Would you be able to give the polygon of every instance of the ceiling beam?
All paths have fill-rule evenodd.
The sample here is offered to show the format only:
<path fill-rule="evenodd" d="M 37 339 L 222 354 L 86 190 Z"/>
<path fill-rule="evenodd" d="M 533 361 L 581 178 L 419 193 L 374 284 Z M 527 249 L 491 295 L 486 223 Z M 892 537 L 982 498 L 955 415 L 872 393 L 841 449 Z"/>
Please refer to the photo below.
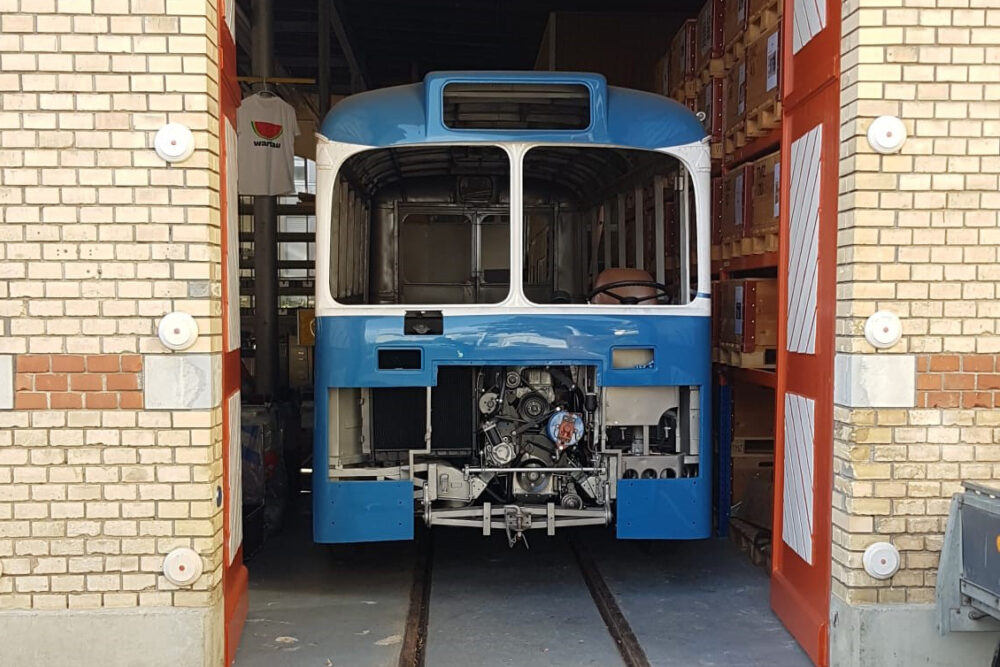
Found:
<path fill-rule="evenodd" d="M 367 78 L 353 50 L 335 1 L 329 0 L 330 4 L 329 9 L 330 24 L 346 60 L 351 73 L 351 84 L 352 92 L 360 92 L 368 88 Z"/>
<path fill-rule="evenodd" d="M 237 48 L 250 57 L 249 45 L 252 37 L 252 27 L 249 18 L 238 3 L 235 8 L 236 12 L 237 36 L 236 42 Z M 309 97 L 293 86 L 278 84 L 275 86 L 284 91 L 283 95 L 298 102 L 292 106 L 299 108 L 308 109 L 316 120 L 320 119 L 318 110 L 314 102 Z M 272 57 L 272 70 L 275 77 L 288 77 L 293 76 L 288 70 L 277 58 Z"/>
<path fill-rule="evenodd" d="M 310 69 L 316 69 L 320 64 L 317 56 L 295 55 L 296 56 L 284 55 L 281 58 L 281 62 L 289 67 L 295 68 L 302 67 Z M 348 63 L 343 56 L 331 54 L 329 57 L 329 66 L 333 68 L 344 68 L 348 67 Z"/>

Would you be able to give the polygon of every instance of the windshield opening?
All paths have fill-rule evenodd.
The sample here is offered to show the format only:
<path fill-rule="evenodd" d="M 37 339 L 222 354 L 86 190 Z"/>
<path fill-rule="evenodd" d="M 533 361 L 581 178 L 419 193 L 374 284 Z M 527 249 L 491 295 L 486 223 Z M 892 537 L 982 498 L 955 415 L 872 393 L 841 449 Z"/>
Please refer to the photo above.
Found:
<path fill-rule="evenodd" d="M 504 300 L 510 291 L 510 225 L 509 192 L 510 168 L 507 153 L 494 146 L 427 146 L 371 150 L 354 155 L 344 163 L 337 180 L 331 215 L 331 289 L 338 302 L 350 304 L 493 304 Z"/>
<path fill-rule="evenodd" d="M 694 234 L 693 201 L 689 180 L 676 158 L 654 151 L 592 147 L 560 146 L 532 148 L 524 158 L 525 227 L 523 252 L 525 295 L 534 302 L 544 304 L 573 303 L 601 305 L 653 305 L 684 304 L 690 300 L 691 252 Z"/>

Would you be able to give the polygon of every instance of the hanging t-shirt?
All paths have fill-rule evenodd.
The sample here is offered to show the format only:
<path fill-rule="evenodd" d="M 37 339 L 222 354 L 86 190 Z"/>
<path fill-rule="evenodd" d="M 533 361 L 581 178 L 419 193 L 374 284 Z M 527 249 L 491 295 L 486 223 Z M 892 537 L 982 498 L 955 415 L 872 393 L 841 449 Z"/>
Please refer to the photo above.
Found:
<path fill-rule="evenodd" d="M 294 108 L 279 97 L 272 94 L 255 94 L 243 100 L 238 110 L 238 192 L 243 195 L 279 195 L 294 192 L 294 137 L 299 134 Z"/>

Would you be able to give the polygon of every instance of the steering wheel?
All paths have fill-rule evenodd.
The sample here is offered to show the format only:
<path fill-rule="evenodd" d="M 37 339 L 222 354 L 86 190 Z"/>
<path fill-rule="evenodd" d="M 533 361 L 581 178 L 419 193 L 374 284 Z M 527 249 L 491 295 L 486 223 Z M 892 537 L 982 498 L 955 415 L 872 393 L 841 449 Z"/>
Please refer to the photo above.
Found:
<path fill-rule="evenodd" d="M 671 290 L 666 285 L 654 281 L 638 280 L 627 280 L 608 283 L 600 286 L 591 291 L 588 297 L 588 301 L 592 301 L 594 297 L 600 294 L 605 294 L 615 299 L 622 305 L 635 305 L 647 301 L 669 296 Z M 646 287 L 657 291 L 653 294 L 645 297 L 627 296 L 623 296 L 615 293 L 611 290 L 623 287 Z"/>

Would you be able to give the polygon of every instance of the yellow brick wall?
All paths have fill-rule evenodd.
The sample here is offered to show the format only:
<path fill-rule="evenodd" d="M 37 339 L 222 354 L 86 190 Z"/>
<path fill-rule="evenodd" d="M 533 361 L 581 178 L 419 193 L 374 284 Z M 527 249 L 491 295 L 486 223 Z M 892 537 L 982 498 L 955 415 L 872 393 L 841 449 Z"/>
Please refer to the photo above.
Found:
<path fill-rule="evenodd" d="M 946 1 L 900 0 L 849 0 L 843 3 L 841 186 L 839 220 L 837 347 L 840 352 L 875 353 L 862 334 L 865 318 L 878 309 L 892 310 L 902 318 L 904 338 L 887 353 L 917 354 L 917 398 L 913 409 L 835 409 L 833 593 L 849 603 L 890 602 L 933 602 L 938 558 L 951 495 L 960 489 L 960 480 L 1000 480 L 1000 411 L 996 402 L 997 355 L 1000 350 L 1000 228 L 1000 6 L 993 0 Z M 864 137 L 872 118 L 885 114 L 901 117 L 910 135 L 900 154 L 880 156 L 871 149 Z M 887 582 L 866 576 L 860 560 L 865 546 L 880 540 L 892 541 L 902 553 L 902 570 Z"/>
<path fill-rule="evenodd" d="M 154 336 L 156 321 L 165 313 L 179 309 L 197 317 L 202 336 L 192 351 L 217 354 L 221 349 L 217 22 L 215 0 L 0 0 L 0 355 L 151 355 L 167 353 Z M 223 516 L 214 499 L 222 475 L 221 409 L 176 412 L 143 410 L 15 410 L 0 411 L 0 609 L 53 609 L 150 605 L 201 606 L 216 603 L 220 594 Z M 191 589 L 177 590 L 160 575 L 163 555 L 178 546 L 191 546 L 205 558 L 205 574 Z M 168 166 L 151 150 L 154 131 L 169 121 L 189 125 L 198 147 L 191 160 Z"/>

